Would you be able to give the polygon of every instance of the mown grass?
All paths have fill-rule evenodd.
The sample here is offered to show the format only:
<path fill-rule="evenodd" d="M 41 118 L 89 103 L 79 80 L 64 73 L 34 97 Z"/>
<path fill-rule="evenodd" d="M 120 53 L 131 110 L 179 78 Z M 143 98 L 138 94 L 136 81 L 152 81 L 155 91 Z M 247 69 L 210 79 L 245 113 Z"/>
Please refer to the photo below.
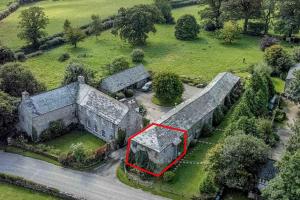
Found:
<path fill-rule="evenodd" d="M 1 0 L 0 3 L 0 11 L 1 11 L 7 8 L 7 5 L 11 2 L 13 1 L 11 0 Z"/>
<path fill-rule="evenodd" d="M 106 143 L 105 142 L 92 134 L 88 132 L 84 131 L 72 131 L 72 132 L 49 141 L 45 143 L 44 144 L 52 147 L 58 150 L 62 153 L 65 153 L 69 151 L 72 144 L 75 144 L 82 143 L 83 147 L 87 150 L 92 151 L 104 145 Z"/>
<path fill-rule="evenodd" d="M 263 53 L 259 50 L 259 37 L 241 35 L 241 39 L 230 45 L 227 45 L 215 38 L 213 34 L 202 30 L 199 35 L 199 39 L 194 41 L 180 41 L 175 38 L 174 33 L 174 25 L 157 25 L 157 34 L 149 34 L 146 46 L 141 47 L 145 52 L 145 60 L 144 65 L 150 70 L 155 72 L 164 71 L 171 71 L 181 75 L 185 75 L 191 77 L 201 77 L 208 82 L 217 74 L 221 72 L 227 71 L 244 69 L 250 65 L 262 61 L 262 57 Z M 94 37 L 87 38 L 84 42 L 80 43 L 78 48 L 74 48 L 69 45 L 65 45 L 47 52 L 43 55 L 28 60 L 25 64 L 37 77 L 47 85 L 49 89 L 59 86 L 63 78 L 65 68 L 69 61 L 61 63 L 57 60 L 61 54 L 66 52 L 70 54 L 72 60 L 76 60 L 85 64 L 91 69 L 95 70 L 97 74 L 97 78 L 103 76 L 105 72 L 104 65 L 111 62 L 116 56 L 124 55 L 129 58 L 133 47 L 111 34 L 109 30 L 100 35 L 98 42 Z M 196 15 L 200 9 L 198 5 L 179 9 L 175 9 L 173 13 L 176 18 L 184 14 L 189 13 Z M 242 62 L 245 57 L 245 63 Z"/>
<path fill-rule="evenodd" d="M 29 4 L 18 9 L 18 10 L 2 21 L 0 23 L 0 40 L 3 44 L 15 49 L 25 44 L 25 42 L 20 40 L 17 36 L 19 30 L 18 28 L 19 16 L 22 10 L 26 9 L 31 6 L 38 6 L 44 8 L 45 13 L 49 19 L 49 24 L 46 29 L 47 34 L 52 34 L 63 31 L 62 30 L 63 23 L 65 19 L 69 19 L 74 26 L 79 26 L 88 23 L 92 14 L 97 14 L 103 18 L 117 13 L 118 9 L 122 7 L 130 7 L 134 5 L 144 3 L 149 3 L 153 0 L 132 0 L 128 1 L 120 0 L 63 0 L 56 1 L 50 0 L 45 0 L 35 3 Z M 1 0 L 0 6 L 5 3 Z"/>
<path fill-rule="evenodd" d="M 57 198 L 44 194 L 36 192 L 20 187 L 4 183 L 0 183 L 0 199 L 5 200 L 58 200 Z"/>

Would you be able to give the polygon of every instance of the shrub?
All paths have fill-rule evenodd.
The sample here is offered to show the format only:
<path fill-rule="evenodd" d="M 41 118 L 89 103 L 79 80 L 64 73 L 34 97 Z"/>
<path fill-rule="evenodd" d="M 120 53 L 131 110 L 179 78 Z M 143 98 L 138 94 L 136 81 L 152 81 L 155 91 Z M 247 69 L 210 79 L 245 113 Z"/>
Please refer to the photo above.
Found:
<path fill-rule="evenodd" d="M 119 147 L 120 148 L 124 146 L 126 137 L 126 131 L 119 129 L 118 132 L 116 140 L 116 142 Z"/>
<path fill-rule="evenodd" d="M 299 63 L 300 61 L 300 47 L 296 47 L 295 49 L 294 47 L 293 54 L 293 58 L 295 62 Z"/>
<path fill-rule="evenodd" d="M 72 144 L 70 148 L 71 149 L 70 151 L 74 157 L 76 161 L 80 163 L 84 163 L 84 161 L 85 161 L 87 157 L 86 150 L 83 145 L 82 143 L 78 143 L 76 144 Z"/>
<path fill-rule="evenodd" d="M 237 22 L 233 21 L 229 21 L 224 23 L 224 27 L 220 30 L 219 29 L 218 38 L 222 40 L 226 43 L 232 44 L 231 43 L 238 38 L 241 32 L 241 28 L 239 26 Z"/>
<path fill-rule="evenodd" d="M 66 133 L 66 127 L 63 121 L 61 120 L 56 120 L 58 121 L 53 121 L 49 123 L 49 127 L 41 133 L 40 138 L 41 141 L 47 141 L 62 135 Z"/>
<path fill-rule="evenodd" d="M 144 56 L 144 51 L 141 49 L 134 49 L 131 54 L 132 62 L 139 63 L 143 62 Z"/>
<path fill-rule="evenodd" d="M 122 99 L 123 99 L 125 98 L 125 94 L 123 92 L 119 92 L 115 94 L 115 98 L 119 100 Z"/>
<path fill-rule="evenodd" d="M 163 181 L 166 182 L 171 182 L 174 178 L 176 174 L 175 173 L 171 171 L 168 171 L 164 173 L 163 176 Z"/>
<path fill-rule="evenodd" d="M 24 62 L 26 60 L 26 56 L 25 56 L 24 52 L 18 52 L 16 53 L 15 54 L 15 58 L 17 61 Z"/>
<path fill-rule="evenodd" d="M 110 74 L 111 75 L 119 72 L 129 68 L 129 62 L 128 62 L 126 57 L 122 56 L 118 56 L 120 57 L 116 57 L 112 62 L 113 63 L 106 64 L 106 66 L 105 66 L 107 70 L 108 74 Z"/>
<path fill-rule="evenodd" d="M 200 186 L 199 190 L 201 195 L 213 195 L 213 197 L 216 193 L 218 189 L 215 183 L 214 182 L 214 178 L 212 174 L 207 174 L 209 175 L 205 176 L 204 180 L 203 180 L 201 185 Z"/>
<path fill-rule="evenodd" d="M 285 120 L 286 118 L 286 113 L 282 110 L 277 108 L 274 112 L 275 112 L 275 116 L 274 120 L 278 122 L 281 122 Z"/>
<path fill-rule="evenodd" d="M 0 46 L 0 65 L 2 65 L 6 63 L 6 62 L 10 62 L 15 61 L 14 52 L 10 49 L 6 47 L 2 46 Z"/>
<path fill-rule="evenodd" d="M 126 91 L 125 89 L 125 94 L 126 98 L 129 98 L 134 96 L 134 91 L 131 89 L 127 89 Z"/>
<path fill-rule="evenodd" d="M 146 118 L 143 117 L 143 127 L 145 127 L 149 125 L 150 124 L 150 120 Z"/>
<path fill-rule="evenodd" d="M 204 30 L 207 31 L 212 32 L 216 30 L 217 28 L 215 24 L 210 20 L 209 20 L 205 22 L 204 25 Z"/>
<path fill-rule="evenodd" d="M 58 36 L 56 37 L 55 37 L 45 41 L 42 45 L 40 45 L 39 49 L 42 50 L 47 50 L 63 44 L 67 41 L 62 37 Z"/>
<path fill-rule="evenodd" d="M 61 55 L 60 56 L 58 59 L 58 61 L 63 62 L 69 59 L 70 57 L 70 55 L 68 53 L 64 53 Z"/>
<path fill-rule="evenodd" d="M 180 40 L 195 40 L 200 32 L 200 27 L 197 23 L 197 21 L 193 15 L 182 15 L 178 20 L 175 27 L 175 37 Z"/>
<path fill-rule="evenodd" d="M 278 44 L 279 40 L 277 38 L 268 36 L 264 36 L 261 40 L 260 43 L 260 47 L 262 51 L 265 51 L 265 49 L 272 46 L 276 44 Z"/>

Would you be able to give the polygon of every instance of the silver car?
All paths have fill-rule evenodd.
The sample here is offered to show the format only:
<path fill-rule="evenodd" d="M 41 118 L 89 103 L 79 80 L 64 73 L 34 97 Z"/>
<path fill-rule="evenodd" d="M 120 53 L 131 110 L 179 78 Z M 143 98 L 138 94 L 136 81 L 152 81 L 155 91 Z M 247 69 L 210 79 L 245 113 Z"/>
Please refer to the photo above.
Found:
<path fill-rule="evenodd" d="M 142 87 L 142 91 L 146 92 L 151 91 L 152 87 L 152 82 L 150 82 L 152 81 L 148 82 Z"/>

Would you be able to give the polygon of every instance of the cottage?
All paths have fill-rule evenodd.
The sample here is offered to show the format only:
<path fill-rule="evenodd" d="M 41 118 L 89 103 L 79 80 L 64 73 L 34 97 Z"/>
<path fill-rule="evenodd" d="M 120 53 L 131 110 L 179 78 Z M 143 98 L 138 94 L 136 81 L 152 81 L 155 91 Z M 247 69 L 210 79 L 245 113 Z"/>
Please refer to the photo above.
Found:
<path fill-rule="evenodd" d="M 174 127 L 187 130 L 188 132 L 188 144 L 194 139 L 197 139 L 201 134 L 202 129 L 205 124 L 212 126 L 213 114 L 216 109 L 226 104 L 231 104 L 232 97 L 236 92 L 240 82 L 240 78 L 230 73 L 221 73 L 202 91 L 198 94 L 177 106 L 167 113 L 167 114 L 157 121 L 158 124 L 163 124 Z M 180 148 L 181 144 L 180 133 L 174 135 L 174 131 L 157 127 L 151 127 L 143 133 L 133 138 L 131 144 L 131 150 L 133 154 L 139 151 L 146 151 L 150 160 L 155 163 L 158 167 L 155 172 L 158 172 L 165 166 L 175 159 L 180 153 Z"/>
<path fill-rule="evenodd" d="M 119 129 L 126 131 L 127 135 L 131 135 L 142 128 L 142 118 L 129 103 L 127 105 L 116 100 L 88 85 L 84 83 L 84 79 L 81 75 L 78 79 L 78 81 L 67 85 L 38 95 L 30 96 L 27 92 L 23 92 L 22 96 L 22 100 L 19 107 L 19 112 L 20 128 L 34 139 L 38 139 L 41 133 L 48 128 L 50 122 L 60 120 L 62 120 L 66 126 L 72 123 L 79 123 L 84 125 L 85 129 L 102 139 L 108 142 L 113 141 L 117 136 Z"/>
<path fill-rule="evenodd" d="M 295 72 L 300 70 L 300 63 L 296 64 L 296 66 L 290 69 L 286 78 L 285 89 L 286 92 L 288 88 L 289 88 L 290 84 L 291 83 L 294 78 L 295 80 L 295 76 L 294 74 Z"/>
<path fill-rule="evenodd" d="M 128 69 L 121 72 L 117 73 L 102 80 L 100 87 L 102 91 L 113 94 L 126 89 L 131 88 L 140 88 L 149 80 L 150 76 L 149 72 L 145 69 L 143 65 L 138 65 L 138 66 L 131 68 Z"/>

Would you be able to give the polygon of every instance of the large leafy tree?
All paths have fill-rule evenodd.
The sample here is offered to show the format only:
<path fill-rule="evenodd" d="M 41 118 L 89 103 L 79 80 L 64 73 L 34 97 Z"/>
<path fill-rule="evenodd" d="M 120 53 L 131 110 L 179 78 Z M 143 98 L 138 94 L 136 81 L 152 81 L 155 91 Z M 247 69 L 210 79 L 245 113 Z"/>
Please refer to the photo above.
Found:
<path fill-rule="evenodd" d="M 230 188 L 241 189 L 246 191 L 250 189 L 253 184 L 256 180 L 256 174 L 262 165 L 266 162 L 268 155 L 269 151 L 269 147 L 261 140 L 254 137 L 250 135 L 239 134 L 234 136 L 228 136 L 225 140 L 223 144 L 220 144 L 213 148 L 208 154 L 206 166 L 209 170 L 215 174 L 216 182 L 219 184 L 226 186 Z"/>
<path fill-rule="evenodd" d="M 75 28 L 70 26 L 67 30 L 66 28 L 65 36 L 69 43 L 72 45 L 76 48 L 77 48 L 77 44 L 80 42 L 84 40 L 85 36 L 85 35 L 81 29 L 79 28 Z"/>
<path fill-rule="evenodd" d="M 6 62 L 10 62 L 15 61 L 14 52 L 10 49 L 8 47 L 2 46 L 0 44 L 0 65 L 2 65 L 6 63 Z"/>
<path fill-rule="evenodd" d="M 127 69 L 129 68 L 129 63 L 126 58 L 127 57 L 122 56 L 118 56 L 120 57 L 117 57 L 110 63 L 105 66 L 109 75 L 111 75 Z"/>
<path fill-rule="evenodd" d="M 268 34 L 270 27 L 271 22 L 274 17 L 275 10 L 276 0 L 263 0 L 262 5 L 262 9 L 261 16 L 262 20 L 264 23 L 264 34 Z"/>
<path fill-rule="evenodd" d="M 294 34 L 299 32 L 300 26 L 300 1 L 298 0 L 278 0 L 279 4 L 279 13 L 275 27 L 275 31 L 279 33 L 283 34 L 289 37 L 291 37 L 293 33 Z"/>
<path fill-rule="evenodd" d="M 157 98 L 165 102 L 173 102 L 175 101 L 182 96 L 184 89 L 183 85 L 180 79 L 179 80 L 179 76 L 173 73 L 169 73 L 165 72 L 166 73 L 160 73 L 155 75 L 153 82 L 153 84 L 155 95 Z"/>
<path fill-rule="evenodd" d="M 18 102 L 17 98 L 9 96 L 9 95 L 1 91 L 0 92 L 0 135 L 0 139 L 2 139 L 10 133 L 14 133 L 12 132 L 15 131 L 15 125 L 17 121 L 18 117 L 17 107 L 18 103 Z"/>
<path fill-rule="evenodd" d="M 103 27 L 101 19 L 100 19 L 99 15 L 92 15 L 91 17 L 92 21 L 91 26 L 90 24 L 91 32 L 95 34 L 96 38 L 97 40 L 99 35 L 100 37 L 101 32 L 103 29 Z"/>
<path fill-rule="evenodd" d="M 148 33 L 152 32 L 154 33 L 156 32 L 155 23 L 163 21 L 163 17 L 159 9 L 154 5 L 137 5 L 129 9 L 124 8 L 120 8 L 114 22 L 112 33 L 115 35 L 119 35 L 122 39 L 128 42 L 133 45 L 142 45 L 146 44 L 146 40 L 148 37 Z"/>
<path fill-rule="evenodd" d="M 294 101 L 300 102 L 300 71 L 296 71 L 295 73 L 295 77 L 288 86 L 286 90 L 286 94 L 288 98 Z"/>
<path fill-rule="evenodd" d="M 12 96 L 18 97 L 21 96 L 22 92 L 26 91 L 30 93 L 31 94 L 33 94 L 46 90 L 46 89 L 45 85 L 39 82 L 30 71 L 21 65 L 17 63 L 6 63 L 0 70 L 0 89 L 9 94 Z"/>
<path fill-rule="evenodd" d="M 49 22 L 48 18 L 45 14 L 43 10 L 43 8 L 37 7 L 31 7 L 22 11 L 19 17 L 20 18 L 19 27 L 21 28 L 21 32 L 18 34 L 18 38 L 26 40 L 29 43 L 31 43 L 33 47 L 38 47 L 39 43 L 39 39 L 45 36 L 47 34 L 44 30 Z"/>
<path fill-rule="evenodd" d="M 168 24 L 172 24 L 174 23 L 174 19 L 172 15 L 172 8 L 169 0 L 154 0 L 154 2 L 157 7 L 161 12 L 164 18 L 166 23 Z"/>
<path fill-rule="evenodd" d="M 294 154 L 290 154 L 286 156 L 286 157 L 281 163 L 279 168 L 279 172 L 277 176 L 269 182 L 267 187 L 263 191 L 263 197 L 264 197 L 268 200 L 296 200 L 300 199 L 300 189 L 299 191 L 300 185 L 300 149 L 298 149 Z"/>
<path fill-rule="evenodd" d="M 178 20 L 175 27 L 175 37 L 180 40 L 193 40 L 197 38 L 200 31 L 200 26 L 197 22 L 197 21 L 193 15 L 186 14 L 186 15 L 181 16 Z"/>
<path fill-rule="evenodd" d="M 261 15 L 260 14 L 262 7 L 262 0 L 225 0 L 223 4 L 222 3 L 223 10 L 225 17 L 230 19 L 237 20 L 243 19 L 244 21 L 243 32 L 247 32 L 248 23 L 250 19 L 257 18 Z"/>
<path fill-rule="evenodd" d="M 83 76 L 85 79 L 86 83 L 93 85 L 94 83 L 95 72 L 91 70 L 86 68 L 83 64 L 75 62 L 71 62 L 66 68 L 64 78 L 62 84 L 65 85 L 70 83 L 75 82 L 78 80 L 78 76 Z"/>
<path fill-rule="evenodd" d="M 200 11 L 200 15 L 202 19 L 208 19 L 212 21 L 213 21 L 214 25 L 217 29 L 222 27 L 222 22 L 221 18 L 222 12 L 221 6 L 222 8 L 222 2 L 223 4 L 224 0 L 205 0 L 204 3 L 205 3 L 209 6 L 204 9 L 205 10 Z"/>
<path fill-rule="evenodd" d="M 222 39 L 225 43 L 229 43 L 230 44 L 240 36 L 241 30 L 237 22 L 233 21 L 229 21 L 224 23 L 224 27 L 221 29 L 219 31 L 218 35 L 219 39 Z"/>

